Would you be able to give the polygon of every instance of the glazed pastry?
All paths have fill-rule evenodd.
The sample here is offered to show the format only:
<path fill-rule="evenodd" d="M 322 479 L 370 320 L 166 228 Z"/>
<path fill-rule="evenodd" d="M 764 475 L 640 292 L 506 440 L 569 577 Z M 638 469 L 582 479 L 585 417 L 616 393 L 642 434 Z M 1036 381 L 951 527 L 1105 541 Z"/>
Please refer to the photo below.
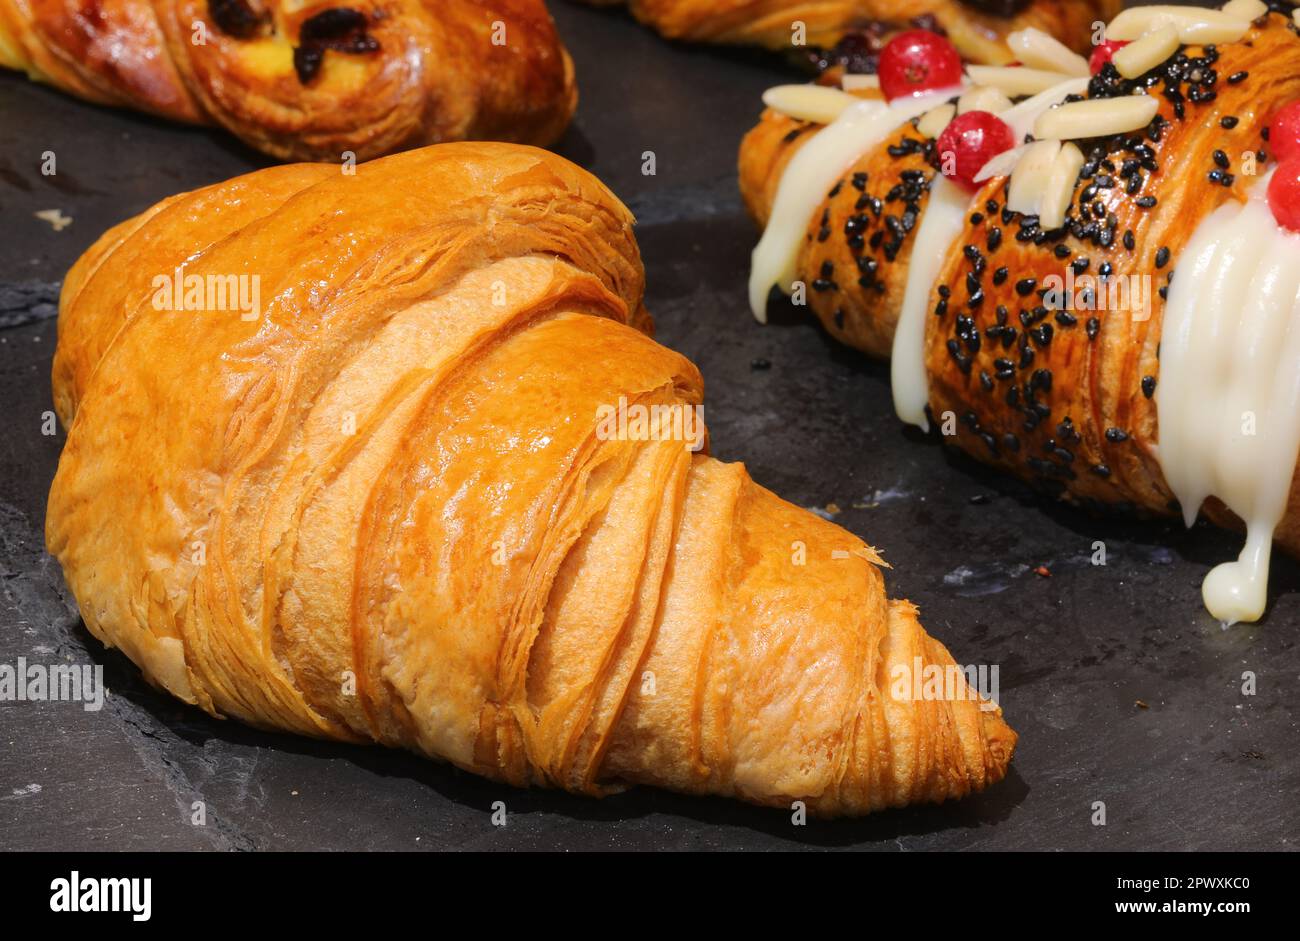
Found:
<path fill-rule="evenodd" d="M 1195 518 L 1199 509 L 1219 525 L 1247 528 L 1247 545 L 1239 561 L 1214 569 L 1202 590 L 1210 612 L 1224 621 L 1255 620 L 1264 612 L 1270 542 L 1300 554 L 1300 492 L 1292 479 L 1297 460 L 1300 351 L 1286 328 L 1300 319 L 1293 292 L 1300 273 L 1300 222 L 1287 226 L 1287 193 L 1300 164 L 1276 164 L 1294 133 L 1269 137 L 1268 123 L 1300 97 L 1300 40 L 1294 19 L 1252 0 L 1236 0 L 1222 10 L 1159 7 L 1131 9 L 1112 22 L 1090 77 L 1024 69 L 969 70 L 978 82 L 911 101 L 862 103 L 879 92 L 791 86 L 768 97 L 795 102 L 783 113 L 771 107 L 741 145 L 740 184 L 751 213 L 766 227 L 751 278 L 751 302 L 761 318 L 771 284 L 806 286 L 806 302 L 835 337 L 871 354 L 892 356 L 894 404 L 902 419 L 925 427 L 929 415 L 959 448 L 1078 502 Z M 986 151 L 963 155 L 967 142 Z"/>
<path fill-rule="evenodd" d="M 263 152 L 282 159 L 338 161 L 349 151 L 358 160 L 442 140 L 493 139 L 548 145 L 559 137 L 577 105 L 572 63 L 558 38 L 542 0 L 360 0 L 347 6 L 329 2 L 241 0 L 0 0 L 0 63 L 96 103 L 132 108 L 182 122 L 220 125 Z"/>
<path fill-rule="evenodd" d="M 689 361 L 652 341 L 642 300 L 643 272 L 627 209 L 588 173 L 546 152 L 516 145 L 463 143 L 426 148 L 360 166 L 351 178 L 320 164 L 276 167 L 168 200 L 105 234 L 64 281 L 53 379 L 56 407 L 69 432 L 50 497 L 46 536 L 93 634 L 127 654 L 151 680 L 206 711 L 272 729 L 408 748 L 498 780 L 596 795 L 637 783 L 837 815 L 961 796 L 1002 778 L 1016 740 L 997 707 L 968 688 L 944 647 L 921 629 L 911 604 L 887 599 L 876 553 L 853 535 L 759 488 L 741 466 L 705 456 L 700 374 Z M 258 301 L 232 311 L 185 309 L 178 284 L 212 307 L 202 286 L 240 275 L 259 279 Z M 951 693 L 917 696 L 897 682 L 940 671 Z"/>
<path fill-rule="evenodd" d="M 875 57 L 885 39 L 908 26 L 925 25 L 945 32 L 965 58 L 975 62 L 1001 64 L 1013 59 L 1003 40 L 1009 33 L 1030 27 L 1040 29 L 1084 51 L 1088 44 L 1088 31 L 1094 21 L 1110 19 L 1120 8 L 1121 0 L 829 0 L 810 4 L 801 0 L 626 0 L 635 16 L 669 38 L 695 41 L 756 45 L 778 50 L 791 48 L 795 20 L 806 25 L 806 43 L 820 67 L 847 66 L 852 71 L 873 72 Z M 604 5 L 620 0 L 588 0 Z"/>

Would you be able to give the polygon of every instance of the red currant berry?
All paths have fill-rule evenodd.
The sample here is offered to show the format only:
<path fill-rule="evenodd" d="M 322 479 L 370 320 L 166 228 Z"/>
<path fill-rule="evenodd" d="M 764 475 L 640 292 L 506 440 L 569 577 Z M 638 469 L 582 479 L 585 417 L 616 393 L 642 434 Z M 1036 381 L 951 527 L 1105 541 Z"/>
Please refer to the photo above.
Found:
<path fill-rule="evenodd" d="M 1300 157 L 1293 157 L 1282 162 L 1276 169 L 1268 187 L 1267 196 L 1270 207 L 1275 218 L 1279 225 L 1293 232 L 1300 233 Z"/>
<path fill-rule="evenodd" d="M 1278 160 L 1285 160 L 1292 156 L 1300 153 L 1300 101 L 1295 101 L 1281 108 L 1273 118 L 1269 126 L 1269 145 Z"/>
<path fill-rule="evenodd" d="M 1106 40 L 1094 48 L 1089 61 L 1090 70 L 1093 75 L 1098 74 L 1106 64 L 1110 62 L 1115 51 L 1128 44 L 1128 41 L 1118 40 Z"/>
<path fill-rule="evenodd" d="M 927 30 L 916 29 L 903 32 L 891 39 L 881 52 L 878 67 L 881 89 L 888 100 L 916 95 L 958 85 L 962 77 L 962 65 L 960 55 L 949 40 Z"/>
<path fill-rule="evenodd" d="M 973 178 L 992 158 L 1015 147 L 1015 139 L 1012 130 L 1002 119 L 987 111 L 969 111 L 954 118 L 938 138 L 936 149 L 942 167 L 949 177 L 971 191 L 979 188 Z"/>

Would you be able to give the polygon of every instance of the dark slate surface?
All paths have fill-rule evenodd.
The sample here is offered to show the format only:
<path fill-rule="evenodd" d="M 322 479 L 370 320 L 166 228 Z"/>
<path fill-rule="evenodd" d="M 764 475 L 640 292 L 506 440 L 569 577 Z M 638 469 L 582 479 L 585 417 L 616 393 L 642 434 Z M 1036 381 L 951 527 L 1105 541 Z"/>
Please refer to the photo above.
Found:
<path fill-rule="evenodd" d="M 757 113 L 759 92 L 788 73 L 769 56 L 666 45 L 621 15 L 557 3 L 554 14 L 578 63 L 583 104 L 561 151 L 596 172 L 637 211 L 659 339 L 693 356 L 707 377 L 707 416 L 718 456 L 746 461 L 755 478 L 805 507 L 842 507 L 835 519 L 885 551 L 892 593 L 918 602 L 928 628 L 964 661 L 999 664 L 1003 706 L 1023 738 L 1009 779 L 964 803 L 795 828 L 786 814 L 641 790 L 602 801 L 508 789 L 408 755 L 259 733 L 183 708 L 143 684 L 130 664 L 89 637 L 63 594 L 60 573 L 42 549 L 42 510 L 61 440 L 41 433 L 56 326 L 50 317 L 62 272 L 104 228 L 166 195 L 258 166 L 261 159 L 216 132 L 180 128 L 80 103 L 6 72 L 0 79 L 0 157 L 0 324 L 29 323 L 0 330 L 0 382 L 8 428 L 0 440 L 0 661 L 102 663 L 112 695 L 100 713 L 72 704 L 0 703 L 0 848 L 297 849 L 319 848 L 636 849 L 852 847 L 874 849 L 1292 849 L 1300 838 L 1300 754 L 1295 693 L 1300 675 L 1300 569 L 1288 559 L 1276 564 L 1270 615 L 1262 624 L 1223 630 L 1200 608 L 1199 582 L 1212 563 L 1236 555 L 1235 538 L 1206 529 L 1092 517 L 1050 504 L 899 426 L 891 412 L 886 367 L 839 348 L 791 310 L 760 328 L 745 310 L 744 281 L 754 235 L 735 194 L 734 148 Z M 74 221 L 59 233 L 32 214 L 57 208 Z M 58 177 L 41 177 L 37 164 L 46 150 L 58 155 Z M 501 799 L 510 811 L 506 828 L 492 827 L 489 808 Z M 1090 565 L 1095 540 L 1107 544 L 1108 565 Z M 1242 672 L 1258 674 L 1258 694 L 1242 695 Z M 191 806 L 203 800 L 207 826 L 191 825 Z M 656 153 L 657 175 L 640 172 L 646 150 Z M 1107 825 L 1092 825 L 1096 801 L 1106 803 Z"/>

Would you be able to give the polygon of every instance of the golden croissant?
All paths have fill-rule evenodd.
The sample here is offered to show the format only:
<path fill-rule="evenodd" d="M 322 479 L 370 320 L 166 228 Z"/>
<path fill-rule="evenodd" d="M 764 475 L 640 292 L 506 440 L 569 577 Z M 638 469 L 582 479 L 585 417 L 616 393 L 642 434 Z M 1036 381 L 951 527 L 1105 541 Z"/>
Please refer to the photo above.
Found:
<path fill-rule="evenodd" d="M 71 269 L 63 288 L 52 386 L 67 438 L 48 502 L 47 537 L 92 634 L 128 655 L 153 682 L 206 711 L 272 729 L 407 748 L 497 780 L 597 795 L 632 783 L 836 815 L 960 796 L 1003 778 L 1016 740 L 997 707 L 968 687 L 945 647 L 924 632 L 910 603 L 887 599 L 876 553 L 853 535 L 755 485 L 741 464 L 724 464 L 702 453 L 701 376 L 691 362 L 652 341 L 642 300 L 643 272 L 628 210 L 592 176 L 554 155 L 521 145 L 460 143 L 435 146 L 360 165 L 352 177 L 321 164 L 275 167 L 167 200 L 106 233 Z M 937 670 L 957 678 L 938 695 L 908 693 Z"/>
<path fill-rule="evenodd" d="M 792 280 L 806 286 L 806 302 L 832 336 L 863 351 L 893 357 L 895 403 L 904 419 L 925 425 L 925 410 L 957 448 L 1079 503 L 1195 518 L 1199 507 L 1216 524 L 1248 530 L 1242 558 L 1212 571 L 1203 590 L 1208 608 L 1223 621 L 1254 620 L 1263 612 L 1270 540 L 1300 555 L 1300 485 L 1293 481 L 1299 437 L 1292 383 L 1300 358 L 1286 325 L 1300 321 L 1293 276 L 1300 277 L 1300 240 L 1270 214 L 1269 173 L 1277 162 L 1266 128 L 1281 108 L 1300 99 L 1300 41 L 1294 20 L 1251 0 L 1238 0 L 1223 10 L 1134 8 L 1115 20 L 1108 34 L 1128 43 L 1092 77 L 1057 76 L 1060 83 L 1001 112 L 1020 146 L 985 165 L 986 180 L 968 197 L 945 178 L 939 135 L 954 118 L 953 101 L 923 102 L 843 164 L 828 168 L 835 177 L 799 214 Z M 826 145 L 821 123 L 768 109 L 739 149 L 740 187 L 759 225 L 766 225 L 781 194 L 807 178 L 786 178 L 802 150 Z M 1182 39 L 1197 30 L 1215 30 L 1217 42 L 1200 45 Z M 750 282 L 755 306 L 762 308 L 770 280 Z M 858 112 L 899 106 L 853 104 L 840 113 L 851 119 Z M 954 101 L 985 94 L 989 89 L 967 86 Z M 1294 177 L 1297 165 L 1286 163 L 1275 173 Z M 935 209 L 938 182 L 946 196 Z"/>
<path fill-rule="evenodd" d="M 576 96 L 572 63 L 557 36 L 543 0 L 349 0 L 345 3 L 250 0 L 0 0 L 0 64 L 96 103 L 133 108 L 176 121 L 220 125 L 260 151 L 282 159 L 338 161 L 349 151 L 359 160 L 435 142 L 492 138 L 547 146 L 559 137 L 574 111 Z"/>
<path fill-rule="evenodd" d="M 1013 58 L 1002 42 L 1009 33 L 1029 27 L 1041 29 L 1081 51 L 1087 47 L 1087 32 L 1094 21 L 1107 19 L 1120 9 L 1121 0 L 821 0 L 813 4 L 800 0 L 626 0 L 633 14 L 669 38 L 707 42 L 758 45 L 773 49 L 789 49 L 796 40 L 796 23 L 804 26 L 798 41 L 814 50 L 829 51 L 832 59 L 855 52 L 871 55 L 873 44 L 914 23 L 932 25 L 946 32 L 965 58 L 975 62 L 1006 63 Z M 598 5 L 613 5 L 621 0 L 587 0 Z M 852 47 L 838 45 L 849 36 Z"/>

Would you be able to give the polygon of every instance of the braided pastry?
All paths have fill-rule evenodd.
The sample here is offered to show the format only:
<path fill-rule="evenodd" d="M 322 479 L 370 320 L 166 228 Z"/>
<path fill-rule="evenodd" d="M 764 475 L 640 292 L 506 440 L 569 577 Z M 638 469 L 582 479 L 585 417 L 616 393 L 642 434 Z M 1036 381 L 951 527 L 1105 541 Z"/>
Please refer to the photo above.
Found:
<path fill-rule="evenodd" d="M 282 159 L 338 161 L 346 151 L 361 159 L 435 142 L 468 139 L 496 139 L 546 145 L 559 137 L 577 105 L 573 68 L 541 0 L 357 0 L 344 7 L 306 0 L 0 0 L 0 63 L 96 103 L 133 108 L 176 121 L 220 125 L 263 152 Z"/>
<path fill-rule="evenodd" d="M 946 32 L 966 59 L 977 62 L 1002 63 L 1012 61 L 1003 41 L 1009 33 L 1032 26 L 1082 49 L 1086 48 L 1088 31 L 1096 20 L 1106 20 L 1119 10 L 1121 0 L 626 0 L 634 15 L 669 38 L 706 42 L 755 45 L 782 50 L 791 47 L 796 22 L 804 24 L 804 39 L 823 67 L 837 63 L 855 70 L 874 70 L 874 58 L 885 38 L 910 24 L 934 26 Z M 587 0 L 604 6 L 620 0 Z"/>
<path fill-rule="evenodd" d="M 1225 10 L 1130 9 L 1110 29 L 1132 43 L 1126 78 L 1111 61 L 1091 77 L 1071 78 L 1001 113 L 1020 147 L 988 163 L 985 180 L 970 194 L 942 176 L 943 148 L 934 138 L 961 100 L 938 92 L 837 166 L 813 159 L 834 176 L 819 203 L 800 216 L 791 278 L 756 277 L 751 298 L 760 314 L 773 280 L 806 284 L 808 304 L 832 336 L 870 354 L 893 356 L 895 404 L 904 420 L 926 425 L 926 407 L 950 441 L 966 452 L 1081 504 L 1195 518 L 1199 508 L 1218 525 L 1249 529 L 1243 558 L 1213 571 L 1204 589 L 1209 610 L 1226 622 L 1256 619 L 1263 614 L 1270 540 L 1300 555 L 1300 485 L 1293 480 L 1299 430 L 1285 385 L 1300 366 L 1284 328 L 1294 318 L 1285 278 L 1300 267 L 1300 239 L 1278 226 L 1264 204 L 1267 172 L 1276 162 L 1266 126 L 1282 107 L 1300 98 L 1300 40 L 1293 17 L 1250 0 L 1237 0 Z M 740 186 L 752 215 L 766 226 L 800 152 L 823 145 L 822 124 L 768 109 L 740 147 Z M 1016 205 L 1018 181 L 1045 181 L 1034 154 L 1054 155 L 1060 201 L 1041 213 Z M 1203 45 L 1181 41 L 1178 29 L 1215 28 L 1242 14 L 1236 39 Z M 1250 253 L 1230 249 L 1228 233 L 1253 247 Z M 1264 388 L 1260 377 L 1276 375 L 1279 387 Z M 856 99 L 880 96 L 867 88 Z"/>

